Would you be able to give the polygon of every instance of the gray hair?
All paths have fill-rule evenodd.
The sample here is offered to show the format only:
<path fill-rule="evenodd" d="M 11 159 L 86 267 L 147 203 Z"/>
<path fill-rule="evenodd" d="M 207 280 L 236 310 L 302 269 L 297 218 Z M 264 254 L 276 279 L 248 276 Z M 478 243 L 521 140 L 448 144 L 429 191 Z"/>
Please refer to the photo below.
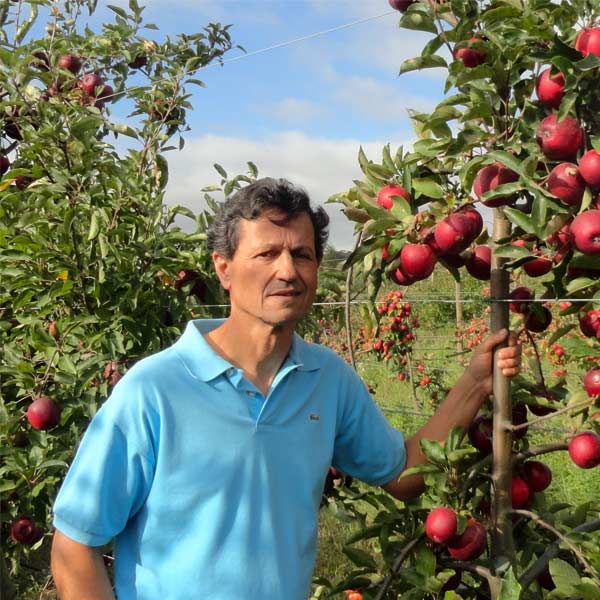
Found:
<path fill-rule="evenodd" d="M 312 208 L 306 191 L 284 179 L 262 178 L 242 188 L 221 203 L 213 221 L 209 226 L 207 242 L 208 248 L 229 259 L 234 256 L 238 243 L 238 224 L 241 219 L 255 220 L 271 208 L 286 214 L 286 220 L 292 219 L 303 213 L 308 214 L 313 225 L 316 260 L 321 261 L 328 236 L 329 217 L 322 207 Z"/>

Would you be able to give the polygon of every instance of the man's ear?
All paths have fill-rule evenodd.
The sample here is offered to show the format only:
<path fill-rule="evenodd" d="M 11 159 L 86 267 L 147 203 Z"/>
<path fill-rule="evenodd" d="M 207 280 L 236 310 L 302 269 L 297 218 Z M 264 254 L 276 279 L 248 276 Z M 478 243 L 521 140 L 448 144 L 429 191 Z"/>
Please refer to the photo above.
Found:
<path fill-rule="evenodd" d="M 216 252 L 212 252 L 212 258 L 216 274 L 223 288 L 228 291 L 230 289 L 229 270 L 229 260 Z"/>

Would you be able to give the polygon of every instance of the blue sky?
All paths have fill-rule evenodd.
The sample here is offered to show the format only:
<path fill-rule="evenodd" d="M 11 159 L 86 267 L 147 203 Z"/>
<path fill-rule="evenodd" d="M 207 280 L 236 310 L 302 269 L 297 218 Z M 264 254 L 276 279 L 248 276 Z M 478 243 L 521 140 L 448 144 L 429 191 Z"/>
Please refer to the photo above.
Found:
<path fill-rule="evenodd" d="M 231 38 L 248 52 L 247 57 L 237 48 L 225 56 L 225 65 L 208 67 L 198 75 L 208 86 L 192 90 L 194 110 L 189 116 L 192 131 L 187 133 L 184 151 L 169 153 L 170 176 L 167 201 L 187 205 L 197 212 L 203 208 L 200 187 L 219 182 L 212 165 L 217 161 L 232 174 L 245 172 L 248 159 L 256 163 L 261 175 L 287 178 L 306 187 L 315 202 L 322 202 L 334 193 L 348 189 L 361 175 L 356 158 L 360 145 L 377 161 L 383 144 L 409 145 L 414 139 L 406 109 L 431 110 L 442 98 L 443 70 L 431 70 L 397 77 L 402 60 L 419 54 L 430 35 L 397 28 L 400 14 L 390 8 L 387 0 L 363 0 L 355 3 L 337 0 L 181 0 L 175 4 L 165 0 L 147 0 L 144 18 L 159 25 L 161 35 L 200 31 L 209 21 L 232 25 Z M 338 204 L 326 207 L 332 218 L 330 240 L 338 249 L 351 247 L 353 227 L 341 213 Z M 257 54 L 253 52 L 346 25 L 350 26 Z M 105 13 L 102 9 L 93 18 L 99 21 Z"/>

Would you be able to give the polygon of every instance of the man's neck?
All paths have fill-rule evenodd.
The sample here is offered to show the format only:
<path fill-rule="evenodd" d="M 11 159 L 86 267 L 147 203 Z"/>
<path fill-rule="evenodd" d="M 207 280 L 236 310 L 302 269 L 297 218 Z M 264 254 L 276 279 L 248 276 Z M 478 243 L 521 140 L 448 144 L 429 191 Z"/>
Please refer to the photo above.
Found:
<path fill-rule="evenodd" d="M 275 376 L 288 354 L 291 346 L 294 330 L 293 324 L 279 327 L 260 322 L 249 324 L 245 318 L 242 324 L 232 315 L 223 324 L 204 335 L 206 340 L 215 351 L 229 362 L 244 371 L 245 376 L 257 386 L 266 397 Z"/>

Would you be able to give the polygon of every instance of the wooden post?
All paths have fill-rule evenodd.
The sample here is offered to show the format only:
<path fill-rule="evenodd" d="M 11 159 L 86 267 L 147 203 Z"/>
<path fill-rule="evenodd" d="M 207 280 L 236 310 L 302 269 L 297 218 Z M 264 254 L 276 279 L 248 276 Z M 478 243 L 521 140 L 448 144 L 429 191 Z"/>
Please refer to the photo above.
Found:
<path fill-rule="evenodd" d="M 493 387 L 493 462 L 492 473 L 493 491 L 492 514 L 493 523 L 492 538 L 492 557 L 495 565 L 500 565 L 515 562 L 515 552 L 510 511 L 512 507 L 511 489 L 512 473 L 512 432 L 506 429 L 506 424 L 512 423 L 512 404 L 510 382 L 496 367 L 498 348 L 494 352 Z M 509 274 L 502 268 L 507 259 L 492 255 L 491 290 L 492 307 L 490 329 L 494 332 L 509 326 L 509 311 L 507 302 L 494 302 L 494 300 L 508 298 L 509 288 Z M 495 208 L 494 212 L 493 231 L 493 240 L 495 246 L 499 239 L 506 238 L 510 233 L 510 225 L 501 208 Z"/>
<path fill-rule="evenodd" d="M 455 302 L 456 324 L 456 329 L 459 334 L 457 342 L 457 352 L 461 354 L 464 350 L 464 339 L 460 334 L 463 328 L 463 307 L 461 299 L 461 283 L 455 280 Z"/>

